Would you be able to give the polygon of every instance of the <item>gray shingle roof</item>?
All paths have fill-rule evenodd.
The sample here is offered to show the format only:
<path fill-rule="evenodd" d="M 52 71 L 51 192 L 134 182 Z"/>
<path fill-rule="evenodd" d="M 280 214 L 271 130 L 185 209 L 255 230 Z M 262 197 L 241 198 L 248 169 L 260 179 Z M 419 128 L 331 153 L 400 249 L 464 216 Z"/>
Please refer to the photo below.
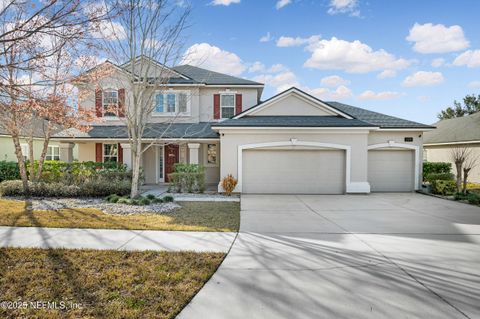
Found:
<path fill-rule="evenodd" d="M 199 83 L 204 83 L 208 85 L 262 85 L 264 84 L 228 75 L 216 72 L 193 66 L 189 65 L 181 65 L 179 66 L 172 67 L 172 69 L 181 74 L 190 78 Z"/>
<path fill-rule="evenodd" d="M 434 130 L 424 133 L 424 144 L 435 143 L 461 142 L 478 141 L 480 140 L 480 113 L 476 113 L 471 115 L 457 118 L 439 121 L 433 125 L 438 127 Z"/>
<path fill-rule="evenodd" d="M 245 116 L 238 119 L 229 119 L 217 124 L 218 125 L 213 124 L 212 126 L 231 127 L 372 127 L 372 124 L 356 119 L 349 119 L 337 116 Z"/>
<path fill-rule="evenodd" d="M 330 102 L 325 102 L 329 105 L 343 112 L 348 114 L 353 117 L 380 127 L 383 128 L 435 128 L 431 126 L 395 117 L 371 111 L 361 108 L 337 102 L 332 101 Z"/>
<path fill-rule="evenodd" d="M 212 123 L 204 122 L 198 123 L 175 123 L 171 124 L 165 123 L 157 123 L 147 124 L 143 138 L 193 138 L 218 138 L 218 134 L 210 128 Z M 124 139 L 128 138 L 127 130 L 125 125 L 100 125 L 94 126 L 86 134 L 79 131 L 65 131 L 54 137 L 61 138 L 118 138 Z"/>

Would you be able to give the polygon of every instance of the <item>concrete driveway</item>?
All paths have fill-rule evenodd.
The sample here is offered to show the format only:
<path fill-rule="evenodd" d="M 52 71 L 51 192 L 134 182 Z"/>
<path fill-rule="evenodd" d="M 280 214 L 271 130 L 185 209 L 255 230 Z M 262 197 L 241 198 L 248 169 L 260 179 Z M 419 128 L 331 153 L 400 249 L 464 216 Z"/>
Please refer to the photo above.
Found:
<path fill-rule="evenodd" d="M 179 316 L 179 318 L 364 318 L 480 318 L 480 208 L 417 194 L 333 195 L 329 196 L 259 195 L 242 196 L 241 230 L 229 254 L 217 272 Z"/>

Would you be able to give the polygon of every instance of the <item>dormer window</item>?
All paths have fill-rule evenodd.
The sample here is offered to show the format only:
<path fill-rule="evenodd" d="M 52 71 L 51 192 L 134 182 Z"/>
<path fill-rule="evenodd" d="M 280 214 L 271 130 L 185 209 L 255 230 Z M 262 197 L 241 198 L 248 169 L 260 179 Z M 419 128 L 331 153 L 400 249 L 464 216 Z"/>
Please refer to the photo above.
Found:
<path fill-rule="evenodd" d="M 224 119 L 233 117 L 235 114 L 235 94 L 222 94 L 221 93 L 220 98 L 221 118 Z"/>
<path fill-rule="evenodd" d="M 102 107 L 104 116 L 117 116 L 116 112 L 112 112 L 112 109 L 117 109 L 118 107 L 118 94 L 117 90 L 104 90 L 102 93 Z"/>
<path fill-rule="evenodd" d="M 154 100 L 155 104 L 154 113 L 157 115 L 165 114 L 166 115 L 172 115 L 180 113 L 188 113 L 188 97 L 187 92 L 182 91 L 178 91 L 172 92 L 167 91 L 162 93 L 157 93 Z"/>

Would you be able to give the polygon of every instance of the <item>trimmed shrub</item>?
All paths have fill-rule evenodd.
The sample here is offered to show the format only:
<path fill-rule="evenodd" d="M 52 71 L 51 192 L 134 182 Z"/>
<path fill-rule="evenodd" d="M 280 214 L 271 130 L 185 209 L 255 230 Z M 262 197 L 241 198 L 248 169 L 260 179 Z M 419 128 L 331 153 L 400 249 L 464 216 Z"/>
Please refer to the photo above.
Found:
<path fill-rule="evenodd" d="M 479 205 L 480 203 L 480 196 L 474 193 L 469 193 L 466 197 L 466 198 L 470 204 L 477 205 Z"/>
<path fill-rule="evenodd" d="M 162 198 L 154 198 L 153 200 L 152 198 L 152 203 L 158 203 L 156 204 L 163 203 L 164 202 Z"/>
<path fill-rule="evenodd" d="M 150 205 L 151 201 L 147 198 L 142 198 L 138 200 L 140 206 L 141 205 Z"/>
<path fill-rule="evenodd" d="M 174 172 L 168 175 L 171 183 L 169 190 L 175 192 L 179 193 L 184 192 L 191 193 L 196 192 L 203 193 L 205 189 L 205 172 L 204 167 L 196 164 L 188 164 L 178 163 L 174 165 Z"/>
<path fill-rule="evenodd" d="M 169 195 L 167 195 L 163 197 L 163 202 L 173 202 L 174 200 L 173 196 Z"/>
<path fill-rule="evenodd" d="M 96 181 L 90 181 L 80 185 L 66 185 L 62 183 L 46 183 L 42 182 L 36 183 L 29 183 L 30 195 L 36 197 L 103 197 L 112 194 L 126 195 L 130 193 L 131 185 L 130 181 L 121 181 L 113 183 L 107 180 L 100 180 Z M 25 195 L 23 191 L 22 183 L 19 179 L 12 181 L 5 181 L 0 184 L 0 196 L 21 196 Z"/>
<path fill-rule="evenodd" d="M 222 187 L 224 190 L 227 196 L 230 196 L 232 192 L 233 192 L 238 182 L 231 174 L 228 174 L 227 176 L 223 178 L 222 183 Z"/>
<path fill-rule="evenodd" d="M 7 180 L 16 180 L 20 179 L 20 173 L 19 169 L 18 164 L 19 163 L 15 162 L 0 161 L 0 182 Z"/>
<path fill-rule="evenodd" d="M 451 195 L 455 193 L 456 191 L 456 184 L 454 180 L 434 180 L 432 181 L 431 182 L 432 187 L 432 191 L 434 194 L 445 195 Z"/>
<path fill-rule="evenodd" d="M 432 181 L 437 180 L 446 180 L 446 181 L 450 180 L 454 180 L 454 175 L 450 173 L 431 173 L 427 175 L 424 178 L 425 181 L 432 183 Z"/>
<path fill-rule="evenodd" d="M 149 194 L 145 197 L 150 200 L 154 200 L 156 197 L 156 196 L 152 194 Z"/>
<path fill-rule="evenodd" d="M 423 165 L 423 172 L 424 180 L 426 180 L 426 176 L 430 175 L 431 174 L 435 174 L 450 173 L 452 164 L 447 162 L 424 162 Z"/>

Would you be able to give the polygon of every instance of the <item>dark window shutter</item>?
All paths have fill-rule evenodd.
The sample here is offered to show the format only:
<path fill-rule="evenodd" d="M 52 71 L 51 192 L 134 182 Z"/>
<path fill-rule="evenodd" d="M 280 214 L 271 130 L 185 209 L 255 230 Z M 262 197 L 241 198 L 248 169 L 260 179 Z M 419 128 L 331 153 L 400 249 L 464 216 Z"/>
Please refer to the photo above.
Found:
<path fill-rule="evenodd" d="M 102 117 L 103 113 L 102 106 L 102 90 L 100 89 L 96 89 L 95 94 L 95 106 L 96 116 L 98 117 Z"/>
<path fill-rule="evenodd" d="M 118 90 L 118 116 L 121 117 L 125 117 L 125 90 L 126 89 L 122 88 Z"/>
<path fill-rule="evenodd" d="M 98 162 L 102 162 L 103 160 L 103 153 L 102 155 L 103 150 L 102 143 L 96 143 L 95 146 L 95 161 Z"/>
<path fill-rule="evenodd" d="M 220 119 L 220 94 L 214 94 L 214 119 Z"/>
<path fill-rule="evenodd" d="M 123 148 L 122 148 L 120 143 L 118 143 L 118 162 L 119 164 L 123 164 Z"/>
<path fill-rule="evenodd" d="M 236 115 L 242 112 L 242 94 L 236 94 L 235 99 L 235 115 Z"/>

